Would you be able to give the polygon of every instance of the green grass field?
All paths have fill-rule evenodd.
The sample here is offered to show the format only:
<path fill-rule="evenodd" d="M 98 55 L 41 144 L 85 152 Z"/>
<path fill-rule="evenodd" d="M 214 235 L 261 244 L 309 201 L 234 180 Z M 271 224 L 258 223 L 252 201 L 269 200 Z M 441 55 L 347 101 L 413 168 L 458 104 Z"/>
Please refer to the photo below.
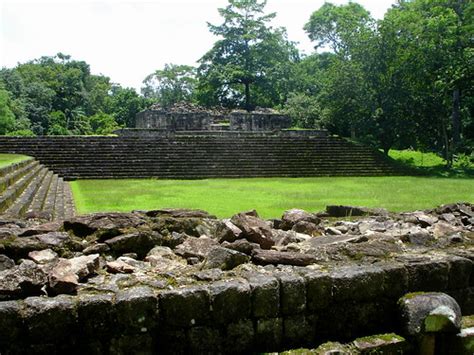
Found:
<path fill-rule="evenodd" d="M 263 218 L 280 217 L 283 211 L 292 208 L 299 208 L 311 211 L 321 211 L 329 204 L 343 204 L 373 207 L 384 207 L 392 211 L 404 211 L 429 208 L 445 203 L 461 201 L 474 202 L 474 178 L 407 177 L 329 177 L 327 178 L 266 178 L 191 180 L 164 180 L 150 179 L 128 180 L 79 180 L 71 183 L 77 207 L 79 213 L 87 213 L 101 211 L 130 211 L 134 209 L 147 210 L 168 207 L 200 208 L 220 217 L 228 217 L 237 212 L 255 208 Z"/>
<path fill-rule="evenodd" d="M 16 154 L 0 154 L 0 168 L 6 166 L 19 162 L 28 158 L 27 156 Z"/>

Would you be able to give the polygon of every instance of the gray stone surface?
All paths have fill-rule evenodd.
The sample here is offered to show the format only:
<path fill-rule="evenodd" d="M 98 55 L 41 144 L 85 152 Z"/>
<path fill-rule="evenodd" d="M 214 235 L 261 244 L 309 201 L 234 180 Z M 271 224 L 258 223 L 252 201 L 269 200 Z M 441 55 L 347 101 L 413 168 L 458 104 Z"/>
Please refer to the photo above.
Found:
<path fill-rule="evenodd" d="M 407 335 L 416 336 L 426 333 L 432 332 L 449 333 L 457 333 L 461 327 L 461 309 L 455 300 L 446 294 L 442 293 L 414 293 L 406 295 L 399 300 L 399 305 L 405 331 Z"/>

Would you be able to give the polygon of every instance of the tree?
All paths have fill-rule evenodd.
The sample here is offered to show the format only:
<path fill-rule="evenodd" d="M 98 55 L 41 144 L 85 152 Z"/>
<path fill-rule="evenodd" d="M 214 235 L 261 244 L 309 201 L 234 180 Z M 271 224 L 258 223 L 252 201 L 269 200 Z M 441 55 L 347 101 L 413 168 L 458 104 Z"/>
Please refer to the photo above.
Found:
<path fill-rule="evenodd" d="M 10 98 L 9 100 L 9 95 L 7 91 L 0 86 L 0 135 L 4 135 L 13 129 L 15 122 L 15 118 L 13 113 L 10 108 L 9 104 Z"/>
<path fill-rule="evenodd" d="M 350 2 L 347 4 L 338 6 L 331 3 L 326 3 L 319 9 L 312 14 L 309 21 L 304 27 L 311 41 L 316 42 L 315 47 L 317 49 L 329 45 L 332 50 L 337 54 L 343 56 L 349 55 L 361 38 L 361 35 L 368 30 L 373 21 L 368 11 L 356 3 Z"/>
<path fill-rule="evenodd" d="M 291 93 L 285 106 L 284 111 L 293 121 L 293 125 L 303 128 L 315 128 L 319 126 L 319 122 L 321 118 L 321 109 L 318 101 L 316 97 L 307 95 L 303 93 Z"/>
<path fill-rule="evenodd" d="M 269 22 L 275 17 L 274 13 L 264 15 L 265 0 L 229 0 L 229 5 L 218 10 L 224 21 L 221 25 L 207 24 L 211 33 L 221 38 L 214 45 L 200 60 L 200 65 L 198 69 L 199 87 L 199 101 L 207 105 L 218 104 L 229 106 L 240 106 L 246 109 L 250 110 L 257 105 L 271 106 L 277 104 L 280 99 L 286 100 L 286 95 L 281 95 L 273 90 L 275 84 L 280 80 L 284 81 L 290 69 L 291 62 L 296 60 L 298 56 L 295 46 L 286 39 L 286 32 L 282 29 L 274 29 L 269 26 Z"/>
<path fill-rule="evenodd" d="M 102 112 L 99 112 L 89 118 L 90 125 L 94 134 L 103 135 L 111 134 L 116 130 L 120 128 L 117 124 L 113 116 Z"/>
<path fill-rule="evenodd" d="M 196 73 L 196 69 L 191 66 L 184 65 L 166 64 L 163 70 L 158 70 L 147 76 L 143 82 L 144 86 L 141 90 L 143 95 L 147 98 L 154 99 L 164 106 L 167 107 L 182 101 L 189 102 L 194 100 L 196 84 L 197 84 Z"/>

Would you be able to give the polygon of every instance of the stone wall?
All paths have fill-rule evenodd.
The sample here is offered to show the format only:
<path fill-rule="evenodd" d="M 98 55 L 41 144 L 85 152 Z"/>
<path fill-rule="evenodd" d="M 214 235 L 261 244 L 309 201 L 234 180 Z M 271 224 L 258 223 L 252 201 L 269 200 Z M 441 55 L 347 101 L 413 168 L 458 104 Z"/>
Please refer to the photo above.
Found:
<path fill-rule="evenodd" d="M 153 107 L 147 110 L 140 112 L 136 115 L 136 124 L 135 128 L 144 129 L 156 129 L 172 131 L 205 131 L 216 130 L 251 131 L 264 132 L 283 129 L 291 127 L 293 121 L 288 116 L 272 111 L 256 111 L 252 112 L 240 111 L 233 111 L 229 113 L 216 112 L 193 106 L 186 109 L 179 107 L 164 109 L 160 107 Z M 229 123 L 229 125 L 218 125 L 219 121 Z"/>
<path fill-rule="evenodd" d="M 22 222 L 11 221 L 1 227 L 4 238 L 0 242 L 0 350 L 3 354 L 38 353 L 197 353 L 241 353 L 279 351 L 299 347 L 313 347 L 328 340 L 349 341 L 357 337 L 390 332 L 403 333 L 397 301 L 408 292 L 443 292 L 455 298 L 463 315 L 474 314 L 474 285 L 472 235 L 474 227 L 474 206 L 469 204 L 444 205 L 434 210 L 390 215 L 387 211 L 334 206 L 319 214 L 296 210 L 286 211 L 280 220 L 263 221 L 254 210 L 237 214 L 230 219 L 220 220 L 203 211 L 171 209 L 125 213 L 106 213 L 75 217 L 60 223 L 29 226 Z M 362 218 L 336 221 L 328 218 L 347 213 Z"/>
<path fill-rule="evenodd" d="M 160 111 L 146 110 L 137 114 L 136 119 L 136 128 L 156 129 L 160 129 L 172 131 L 178 131 L 209 130 L 212 118 L 208 113 L 168 113 Z"/>
<path fill-rule="evenodd" d="M 240 131 L 270 131 L 283 129 L 288 128 L 292 126 L 292 122 L 291 118 L 285 115 L 273 113 L 259 113 L 235 111 L 230 114 L 230 129 Z"/>

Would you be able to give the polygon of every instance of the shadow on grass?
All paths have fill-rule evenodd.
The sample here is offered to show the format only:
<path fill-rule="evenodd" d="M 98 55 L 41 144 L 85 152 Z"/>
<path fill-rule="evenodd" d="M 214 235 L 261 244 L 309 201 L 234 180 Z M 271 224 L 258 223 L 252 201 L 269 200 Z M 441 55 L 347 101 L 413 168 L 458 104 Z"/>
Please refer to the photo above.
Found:
<path fill-rule="evenodd" d="M 386 158 L 390 160 L 408 175 L 423 176 L 429 177 L 456 178 L 474 178 L 474 166 L 466 167 L 449 167 L 445 164 L 441 164 L 427 167 L 417 166 L 413 158 L 404 159 L 402 158 L 396 159 L 389 157 Z"/>

